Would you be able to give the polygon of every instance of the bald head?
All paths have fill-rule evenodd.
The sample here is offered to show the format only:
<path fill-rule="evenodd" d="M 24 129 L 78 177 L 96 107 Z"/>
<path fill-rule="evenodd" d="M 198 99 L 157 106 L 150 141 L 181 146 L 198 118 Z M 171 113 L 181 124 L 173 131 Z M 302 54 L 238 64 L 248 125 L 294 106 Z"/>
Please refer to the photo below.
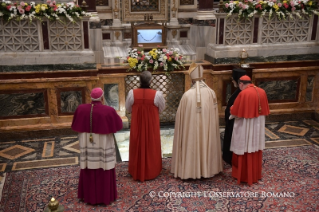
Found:
<path fill-rule="evenodd" d="M 152 76 L 151 72 L 147 71 L 143 71 L 140 75 L 140 87 L 143 88 L 149 88 L 151 83 L 152 77 Z"/>

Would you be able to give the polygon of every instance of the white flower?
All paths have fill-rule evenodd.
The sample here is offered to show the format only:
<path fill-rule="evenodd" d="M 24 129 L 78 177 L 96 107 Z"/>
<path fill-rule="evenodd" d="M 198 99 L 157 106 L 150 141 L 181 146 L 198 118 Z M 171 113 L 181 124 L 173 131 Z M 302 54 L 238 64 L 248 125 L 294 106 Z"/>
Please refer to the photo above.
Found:
<path fill-rule="evenodd" d="M 294 20 L 292 13 L 287 12 L 287 14 L 291 20 Z"/>
<path fill-rule="evenodd" d="M 308 13 L 303 9 L 302 8 L 302 13 L 306 15 L 308 15 Z"/>
<path fill-rule="evenodd" d="M 46 18 L 50 19 L 50 16 L 48 14 L 44 13 L 45 17 L 48 17 Z"/>
<path fill-rule="evenodd" d="M 74 7 L 74 3 L 72 2 L 70 2 L 66 4 L 67 6 L 71 8 Z"/>
<path fill-rule="evenodd" d="M 274 10 L 270 9 L 269 14 L 269 21 L 272 16 L 273 12 L 273 11 Z"/>
<path fill-rule="evenodd" d="M 0 16 L 3 16 L 3 14 L 4 13 L 0 12 Z"/>
<path fill-rule="evenodd" d="M 274 3 L 275 2 L 269 2 L 271 1 L 267 2 L 267 4 L 271 7 L 273 7 Z"/>
<path fill-rule="evenodd" d="M 261 14 L 261 16 L 265 16 L 265 15 L 267 11 L 265 10 L 263 10 Z"/>
<path fill-rule="evenodd" d="M 298 18 L 301 19 L 302 19 L 302 18 L 299 12 L 297 12 L 295 13 Z"/>

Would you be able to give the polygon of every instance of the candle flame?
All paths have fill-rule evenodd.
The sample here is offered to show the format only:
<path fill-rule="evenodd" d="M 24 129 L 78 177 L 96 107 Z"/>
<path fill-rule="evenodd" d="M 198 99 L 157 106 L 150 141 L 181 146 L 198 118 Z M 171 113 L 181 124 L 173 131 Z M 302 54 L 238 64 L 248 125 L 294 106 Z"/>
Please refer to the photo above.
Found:
<path fill-rule="evenodd" d="M 52 202 L 56 200 L 55 199 L 53 196 L 51 199 Z"/>

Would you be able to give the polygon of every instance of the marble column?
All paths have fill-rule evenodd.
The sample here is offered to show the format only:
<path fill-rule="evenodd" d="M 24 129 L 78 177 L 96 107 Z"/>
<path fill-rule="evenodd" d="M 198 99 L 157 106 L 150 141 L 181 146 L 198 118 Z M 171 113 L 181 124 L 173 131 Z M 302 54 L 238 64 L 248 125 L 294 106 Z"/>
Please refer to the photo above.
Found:
<path fill-rule="evenodd" d="M 200 20 L 209 20 L 216 19 L 216 18 L 213 11 L 213 0 L 199 0 L 198 10 L 197 13 L 197 17 L 196 15 L 195 19 Z"/>
<path fill-rule="evenodd" d="M 178 13 L 178 11 L 176 3 L 177 0 L 171 0 L 171 4 L 170 8 L 171 8 L 170 16 L 170 20 L 169 25 L 172 26 L 177 26 L 179 25 L 177 17 Z"/>
<path fill-rule="evenodd" d="M 113 22 L 112 26 L 119 27 L 122 25 L 122 24 L 119 18 L 120 18 L 119 2 L 119 0 L 113 0 L 112 5 L 114 5 L 114 9 L 112 11 L 113 18 Z"/>
<path fill-rule="evenodd" d="M 102 63 L 103 63 L 104 57 L 102 46 L 102 30 L 100 24 L 100 20 L 97 14 L 96 15 L 91 17 L 90 20 L 91 25 L 96 25 L 96 27 L 92 28 L 90 26 L 90 31 L 89 29 L 90 34 L 89 39 L 90 43 L 90 47 L 93 52 L 94 52 L 95 58 L 95 62 L 99 64 Z"/>

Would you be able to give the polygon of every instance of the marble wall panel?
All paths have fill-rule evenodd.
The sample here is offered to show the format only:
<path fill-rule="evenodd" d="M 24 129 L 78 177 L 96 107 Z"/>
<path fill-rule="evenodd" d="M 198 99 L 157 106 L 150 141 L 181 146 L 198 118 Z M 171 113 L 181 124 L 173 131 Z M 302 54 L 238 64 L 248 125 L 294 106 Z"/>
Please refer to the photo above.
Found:
<path fill-rule="evenodd" d="M 117 84 L 104 84 L 104 96 L 105 100 L 109 106 L 113 107 L 115 110 L 119 110 L 119 85 Z"/>
<path fill-rule="evenodd" d="M 290 114 L 299 113 L 303 112 L 310 113 L 314 112 L 315 108 L 318 107 L 319 91 L 319 83 L 318 79 L 319 73 L 318 67 L 295 67 L 289 68 L 285 68 L 263 69 L 253 69 L 253 81 L 255 78 L 257 82 L 260 79 L 270 79 L 280 80 L 286 78 L 291 78 L 300 79 L 300 85 L 296 87 L 300 90 L 296 92 L 299 94 L 297 101 L 282 101 L 270 102 L 269 106 L 271 111 L 271 115 L 282 114 Z M 313 95 L 313 101 L 306 101 L 307 80 L 308 76 L 315 76 L 314 82 Z M 257 85 L 259 84 L 255 83 Z"/>
<path fill-rule="evenodd" d="M 82 91 L 65 91 L 60 93 L 61 103 L 61 113 L 74 113 L 77 107 L 81 104 L 82 104 Z"/>
<path fill-rule="evenodd" d="M 224 81 L 225 85 L 225 91 L 226 91 L 224 99 L 223 99 L 224 101 L 222 102 L 223 106 L 226 106 L 228 101 L 231 96 L 233 92 L 232 91 L 232 85 L 231 81 Z"/>
<path fill-rule="evenodd" d="M 270 102 L 293 102 L 298 101 L 298 99 L 299 79 L 278 80 L 275 79 L 271 80 L 268 79 L 267 81 L 257 80 L 257 86 L 258 86 L 266 91 L 269 103 Z"/>
<path fill-rule="evenodd" d="M 231 75 L 232 71 L 231 70 L 225 71 L 227 70 L 223 71 L 216 71 L 212 72 L 215 79 L 214 87 L 216 94 L 218 98 L 219 109 L 220 109 L 224 106 L 226 106 L 229 99 L 236 89 L 233 84 L 231 80 Z"/>
<path fill-rule="evenodd" d="M 4 112 L 0 111 L 0 131 L 17 130 L 33 130 L 46 129 L 69 128 L 72 120 L 72 113 L 66 112 L 73 110 L 62 109 L 60 100 L 67 103 L 67 97 L 74 92 L 79 97 L 80 91 L 83 91 L 82 98 L 83 103 L 90 103 L 90 95 L 91 88 L 100 87 L 104 89 L 105 93 L 117 85 L 118 107 L 117 111 L 125 123 L 128 123 L 125 112 L 125 98 L 127 93 L 125 80 L 131 76 L 136 76 L 136 73 L 110 73 L 104 72 L 95 76 L 88 77 L 58 78 L 28 79 L 19 79 L 7 81 L 0 79 L 0 109 L 8 107 L 4 105 L 3 94 L 15 93 L 19 94 L 20 90 L 26 93 L 41 93 L 43 90 L 44 108 L 49 107 L 44 114 L 36 114 L 24 116 L 11 116 L 11 118 L 2 115 Z M 284 114 L 291 114 L 303 112 L 319 112 L 319 69 L 314 67 L 293 67 L 295 68 L 259 69 L 253 69 L 253 81 L 257 86 L 259 82 L 264 83 L 266 92 L 273 92 L 275 89 L 275 94 L 287 93 L 292 96 L 301 95 L 293 103 L 285 95 L 281 100 L 275 99 L 275 102 L 270 102 L 271 115 Z M 229 87 L 231 72 L 228 68 L 221 65 L 220 71 L 214 71 L 209 68 L 204 70 L 204 76 L 206 84 L 214 90 L 217 96 L 219 114 L 220 118 L 224 117 L 225 104 L 228 96 L 233 92 Z M 175 98 L 180 91 L 180 96 L 191 87 L 191 81 L 187 71 L 178 72 L 178 75 L 182 75 L 181 80 L 173 78 L 172 82 L 176 92 L 171 90 L 171 88 L 165 88 L 165 97 L 169 103 L 173 103 L 169 107 L 170 111 L 165 111 L 163 122 L 174 121 L 176 111 L 180 100 Z M 162 82 L 163 78 L 159 78 L 154 85 L 155 89 L 164 90 Z M 312 101 L 308 101 L 306 96 L 310 94 L 312 91 Z M 268 88 L 272 81 L 276 82 Z M 285 89 L 289 86 L 292 90 Z M 115 67 L 110 67 L 111 71 Z M 182 85 L 178 89 L 177 85 Z M 225 81 L 227 86 L 224 88 Z M 61 98 L 57 97 L 61 94 Z M 288 101 L 283 103 L 281 101 Z"/>
<path fill-rule="evenodd" d="M 314 82 L 315 76 L 308 76 L 307 81 L 306 97 L 306 101 L 312 101 L 313 91 Z"/>
<path fill-rule="evenodd" d="M 32 91 L 23 93 L 19 92 L 15 93 L 14 91 L 10 93 L 4 93 L 0 94 L 0 117 L 16 117 L 18 118 L 22 116 L 42 116 L 47 114 L 46 105 L 46 95 L 44 91 L 40 92 Z"/>

